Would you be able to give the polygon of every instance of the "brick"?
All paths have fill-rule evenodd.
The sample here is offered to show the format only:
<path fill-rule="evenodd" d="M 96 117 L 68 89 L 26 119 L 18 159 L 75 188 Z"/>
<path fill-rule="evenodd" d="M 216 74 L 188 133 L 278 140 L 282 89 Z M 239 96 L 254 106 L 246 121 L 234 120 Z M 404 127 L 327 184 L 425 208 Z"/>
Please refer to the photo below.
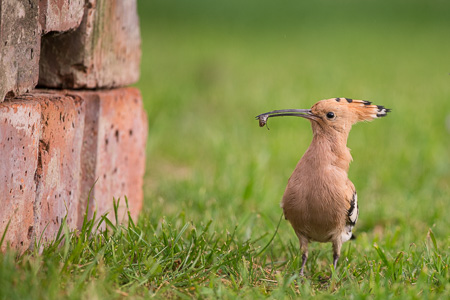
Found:
<path fill-rule="evenodd" d="M 67 31 L 78 27 L 82 21 L 84 10 L 84 0 L 39 0 L 39 20 L 44 34 L 52 31 L 59 32 Z"/>
<path fill-rule="evenodd" d="M 15 100 L 0 103 L 0 155 L 1 159 L 0 170 L 0 238 L 3 234 L 10 219 L 10 224 L 6 234 L 6 239 L 0 250 L 4 251 L 8 242 L 14 248 L 22 252 L 27 249 L 32 241 L 32 234 L 34 230 L 34 219 L 33 208 L 36 190 L 34 176 L 37 166 L 39 137 L 40 125 L 39 127 L 41 113 L 39 104 L 34 101 Z"/>
<path fill-rule="evenodd" d="M 38 0 L 0 0 L 0 102 L 2 102 L 6 96 L 10 98 L 20 95 L 34 88 L 38 81 L 40 46 L 40 33 L 38 19 Z"/>
<path fill-rule="evenodd" d="M 113 198 L 121 199 L 120 203 L 119 216 L 121 220 L 126 220 L 124 195 L 128 198 L 130 213 L 133 218 L 137 218 L 143 204 L 143 178 L 145 170 L 145 158 L 147 135 L 147 118 L 144 110 L 140 91 L 134 88 L 122 88 L 113 90 L 77 92 L 83 98 L 86 104 L 86 110 L 85 129 L 83 141 L 82 160 L 82 200 L 87 201 L 90 189 L 92 189 L 89 211 L 90 218 L 95 207 L 100 215 L 109 212 L 110 219 L 114 219 Z"/>
<path fill-rule="evenodd" d="M 81 24 L 76 30 L 61 34 L 49 34 L 42 37 L 39 84 L 44 87 L 77 89 L 86 88 L 110 88 L 124 86 L 137 82 L 139 75 L 139 66 L 141 54 L 140 45 L 140 35 L 137 11 L 136 0 L 86 0 L 85 12 Z"/>
<path fill-rule="evenodd" d="M 84 125 L 85 110 L 83 101 L 80 97 L 56 91 L 49 91 L 37 90 L 26 96 L 41 105 L 41 125 L 39 141 L 39 156 L 35 178 L 36 184 L 36 198 L 34 208 L 35 236 L 38 240 L 44 230 L 42 243 L 53 239 L 60 227 L 63 217 L 68 214 L 67 222 L 69 229 L 75 229 L 79 218 L 81 166 L 80 162 Z"/>

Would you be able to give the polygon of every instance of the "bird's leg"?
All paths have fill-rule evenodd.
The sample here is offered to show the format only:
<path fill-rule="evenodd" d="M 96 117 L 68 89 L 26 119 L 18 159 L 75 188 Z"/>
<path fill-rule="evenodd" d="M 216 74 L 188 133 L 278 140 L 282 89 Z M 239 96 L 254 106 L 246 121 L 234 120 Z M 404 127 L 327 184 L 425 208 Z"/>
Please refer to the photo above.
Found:
<path fill-rule="evenodd" d="M 339 260 L 340 255 L 336 253 L 334 253 L 333 258 L 333 263 L 334 269 L 336 269 L 338 260 Z"/>
<path fill-rule="evenodd" d="M 300 276 L 304 276 L 304 268 L 306 264 L 308 256 L 307 252 L 303 252 L 302 257 L 302 263 L 300 271 Z"/>
<path fill-rule="evenodd" d="M 342 242 L 340 239 L 336 241 L 333 241 L 333 263 L 334 269 L 336 269 L 338 260 L 339 260 L 341 250 Z"/>
<path fill-rule="evenodd" d="M 300 271 L 300 275 L 301 277 L 304 276 L 304 268 L 306 264 L 308 256 L 308 240 L 298 234 L 297 234 L 300 244 L 300 248 L 302 255 L 302 263 Z"/>

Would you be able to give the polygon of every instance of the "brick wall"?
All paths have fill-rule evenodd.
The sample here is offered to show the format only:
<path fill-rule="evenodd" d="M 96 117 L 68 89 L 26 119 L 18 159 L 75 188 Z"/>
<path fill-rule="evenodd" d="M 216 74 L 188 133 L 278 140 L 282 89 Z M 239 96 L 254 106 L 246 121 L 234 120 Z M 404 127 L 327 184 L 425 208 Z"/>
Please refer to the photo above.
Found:
<path fill-rule="evenodd" d="M 21 252 L 33 245 L 34 239 L 42 235 L 45 243 L 53 238 L 66 214 L 69 227 L 75 229 L 81 226 L 87 203 L 89 191 L 91 196 L 88 214 L 91 218 L 95 209 L 101 214 L 112 211 L 112 198 L 122 198 L 120 216 L 126 216 L 123 199 L 127 195 L 131 216 L 137 217 L 142 206 L 143 196 L 142 187 L 145 168 L 145 151 L 147 136 L 147 120 L 139 90 L 125 87 L 139 79 L 140 47 L 140 35 L 135 0 L 0 0 L 0 199 L 0 238 L 9 222 L 9 228 L 6 233 L 6 242 Z"/>

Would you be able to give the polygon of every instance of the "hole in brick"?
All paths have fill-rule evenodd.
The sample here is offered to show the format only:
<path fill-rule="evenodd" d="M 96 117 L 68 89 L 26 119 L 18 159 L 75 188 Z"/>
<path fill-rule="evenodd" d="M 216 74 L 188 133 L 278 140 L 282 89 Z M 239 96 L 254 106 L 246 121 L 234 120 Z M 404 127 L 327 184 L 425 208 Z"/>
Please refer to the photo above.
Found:
<path fill-rule="evenodd" d="M 73 194 L 71 193 L 73 192 L 69 191 L 69 196 Z"/>
<path fill-rule="evenodd" d="M 115 132 L 115 136 L 118 143 L 119 141 L 119 130 L 116 130 Z"/>
<path fill-rule="evenodd" d="M 33 226 L 29 226 L 27 236 L 28 239 L 32 239 L 31 238 L 33 231 Z"/>
<path fill-rule="evenodd" d="M 133 130 L 131 128 L 129 131 L 129 135 L 132 136 L 133 134 Z"/>
<path fill-rule="evenodd" d="M 106 174 L 105 175 L 104 173 L 103 178 L 106 179 Z"/>
<path fill-rule="evenodd" d="M 27 171 L 25 171 L 25 176 L 27 176 Z"/>
<path fill-rule="evenodd" d="M 114 168 L 113 173 L 117 173 L 117 168 L 118 167 Z"/>
<path fill-rule="evenodd" d="M 24 186 L 20 185 L 20 190 L 23 190 L 23 187 Z"/>
<path fill-rule="evenodd" d="M 25 156 L 24 159 L 25 162 L 27 160 Z"/>
<path fill-rule="evenodd" d="M 108 145 L 109 141 L 106 137 L 105 142 L 105 144 Z"/>

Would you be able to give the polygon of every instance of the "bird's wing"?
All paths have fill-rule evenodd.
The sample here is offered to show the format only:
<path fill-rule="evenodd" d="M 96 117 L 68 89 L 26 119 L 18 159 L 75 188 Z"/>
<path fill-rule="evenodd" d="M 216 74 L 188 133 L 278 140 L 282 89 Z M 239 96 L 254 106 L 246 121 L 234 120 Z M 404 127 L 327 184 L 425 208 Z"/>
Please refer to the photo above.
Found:
<path fill-rule="evenodd" d="M 352 230 L 355 225 L 357 221 L 359 212 L 357 198 L 357 194 L 355 190 L 354 185 L 348 180 L 348 187 L 346 197 L 345 196 L 346 202 L 346 218 L 345 222 L 346 222 L 345 228 L 341 234 L 342 243 L 351 239 L 355 238 L 352 232 Z"/>
<path fill-rule="evenodd" d="M 346 205 L 347 217 L 346 224 L 349 225 L 353 226 L 356 224 L 358 217 L 359 211 L 357 198 L 357 194 L 355 188 L 353 184 L 350 180 L 348 180 L 347 185 Z"/>
<path fill-rule="evenodd" d="M 347 225 L 349 225 L 354 226 L 356 223 L 358 218 L 359 212 L 359 210 L 357 200 L 357 194 L 355 190 L 350 201 L 350 206 L 347 210 Z"/>

